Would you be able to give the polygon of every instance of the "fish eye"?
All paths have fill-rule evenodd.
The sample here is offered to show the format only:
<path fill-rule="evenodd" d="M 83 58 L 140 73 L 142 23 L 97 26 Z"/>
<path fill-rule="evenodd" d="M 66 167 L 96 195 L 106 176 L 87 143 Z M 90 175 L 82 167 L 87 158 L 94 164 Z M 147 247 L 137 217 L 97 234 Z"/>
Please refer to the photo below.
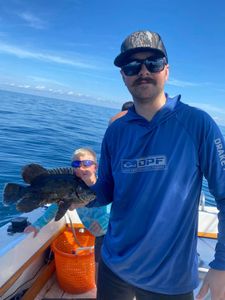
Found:
<path fill-rule="evenodd" d="M 83 190 L 83 188 L 79 185 L 77 189 L 77 192 L 82 192 Z"/>

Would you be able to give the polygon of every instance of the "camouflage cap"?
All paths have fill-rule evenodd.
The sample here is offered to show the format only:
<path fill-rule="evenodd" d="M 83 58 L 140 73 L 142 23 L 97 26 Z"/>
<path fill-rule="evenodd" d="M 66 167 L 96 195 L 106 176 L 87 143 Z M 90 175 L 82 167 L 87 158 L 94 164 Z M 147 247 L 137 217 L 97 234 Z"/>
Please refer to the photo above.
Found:
<path fill-rule="evenodd" d="M 167 53 L 165 47 L 159 34 L 154 32 L 148 31 L 138 31 L 129 35 L 123 42 L 121 46 L 121 53 L 115 58 L 114 63 L 116 66 L 120 67 L 124 65 L 131 54 L 133 54 L 137 52 L 148 51 L 150 50 L 162 56 L 166 57 L 167 61 L 168 61 Z"/>

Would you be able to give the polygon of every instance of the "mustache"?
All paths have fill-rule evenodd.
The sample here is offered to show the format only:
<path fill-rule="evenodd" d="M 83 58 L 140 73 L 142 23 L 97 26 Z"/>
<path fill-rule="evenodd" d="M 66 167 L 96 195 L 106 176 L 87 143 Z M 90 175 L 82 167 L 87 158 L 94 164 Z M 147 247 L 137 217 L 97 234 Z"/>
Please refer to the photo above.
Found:
<path fill-rule="evenodd" d="M 143 83 L 144 80 L 146 83 L 150 83 L 156 85 L 156 81 L 153 79 L 149 77 L 140 77 L 134 81 L 133 86 L 139 85 L 139 84 Z"/>

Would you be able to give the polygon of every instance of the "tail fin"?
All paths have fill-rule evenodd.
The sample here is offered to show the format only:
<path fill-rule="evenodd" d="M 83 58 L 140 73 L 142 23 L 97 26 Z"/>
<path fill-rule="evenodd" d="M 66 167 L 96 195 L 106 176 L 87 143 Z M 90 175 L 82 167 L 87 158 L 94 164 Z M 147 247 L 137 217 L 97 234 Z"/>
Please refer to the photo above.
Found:
<path fill-rule="evenodd" d="M 12 183 L 8 183 L 7 185 L 6 183 L 3 193 L 3 201 L 4 205 L 8 205 L 16 202 L 21 198 L 24 193 L 26 189 L 24 186 L 17 184 Z"/>

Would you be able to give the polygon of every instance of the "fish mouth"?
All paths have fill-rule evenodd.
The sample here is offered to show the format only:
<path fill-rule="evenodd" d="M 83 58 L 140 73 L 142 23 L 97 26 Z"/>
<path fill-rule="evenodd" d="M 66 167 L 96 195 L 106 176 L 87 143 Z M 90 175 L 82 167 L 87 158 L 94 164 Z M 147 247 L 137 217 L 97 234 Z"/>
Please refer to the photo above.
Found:
<path fill-rule="evenodd" d="M 88 203 L 92 201 L 96 198 L 96 194 L 92 191 L 83 191 L 81 192 L 77 191 L 77 195 L 78 197 L 81 201 L 82 202 L 87 204 Z"/>

